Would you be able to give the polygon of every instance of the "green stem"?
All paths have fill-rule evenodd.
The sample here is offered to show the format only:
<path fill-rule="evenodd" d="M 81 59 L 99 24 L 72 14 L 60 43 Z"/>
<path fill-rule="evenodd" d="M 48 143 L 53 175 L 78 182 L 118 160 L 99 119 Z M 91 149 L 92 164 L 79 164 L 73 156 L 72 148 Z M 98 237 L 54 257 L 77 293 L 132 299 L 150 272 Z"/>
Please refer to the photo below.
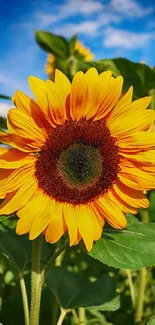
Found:
<path fill-rule="evenodd" d="M 79 324 L 80 323 L 77 313 L 75 309 L 70 310 L 72 311 L 72 313 L 75 324 Z"/>
<path fill-rule="evenodd" d="M 58 320 L 57 325 L 62 325 L 66 315 L 68 311 L 61 308 L 61 312 Z"/>
<path fill-rule="evenodd" d="M 43 283 L 49 270 L 54 263 L 54 262 L 57 258 L 65 249 L 68 245 L 68 241 L 64 243 L 61 247 L 56 250 L 54 254 L 47 263 L 44 268 L 42 272 L 41 273 L 41 283 Z"/>
<path fill-rule="evenodd" d="M 132 303 L 133 310 L 135 307 L 135 291 L 133 282 L 131 272 L 130 270 L 126 269 L 127 276 L 128 278 L 128 282 L 130 290 L 130 294 Z"/>
<path fill-rule="evenodd" d="M 80 307 L 78 310 L 79 317 L 80 325 L 85 325 L 86 323 L 86 313 L 85 308 Z"/>
<path fill-rule="evenodd" d="M 141 221 L 144 223 L 148 223 L 149 222 L 149 218 L 148 209 L 143 209 L 141 213 Z"/>
<path fill-rule="evenodd" d="M 29 325 L 29 314 L 28 301 L 26 287 L 22 272 L 20 272 L 19 275 L 20 286 L 22 295 L 23 306 L 24 312 L 25 325 Z"/>
<path fill-rule="evenodd" d="M 138 292 L 137 305 L 135 315 L 135 322 L 141 322 L 143 315 L 144 304 L 145 292 L 147 281 L 147 268 L 144 267 L 140 269 L 139 274 L 139 288 Z M 141 219 L 143 223 L 147 223 L 149 222 L 149 218 L 148 209 L 143 209 L 141 215 Z"/>
<path fill-rule="evenodd" d="M 139 284 L 138 298 L 136 311 L 135 316 L 135 321 L 136 323 L 141 322 L 143 314 L 144 304 L 145 291 L 146 285 L 146 281 L 147 269 L 144 267 L 140 269 L 139 274 L 140 286 Z"/>
<path fill-rule="evenodd" d="M 39 325 L 39 317 L 40 309 L 41 295 L 41 291 L 42 287 L 41 282 L 40 262 L 41 248 L 42 238 L 42 234 L 33 241 L 32 258 L 32 262 L 31 285 L 31 302 L 30 321 L 30 325 Z"/>

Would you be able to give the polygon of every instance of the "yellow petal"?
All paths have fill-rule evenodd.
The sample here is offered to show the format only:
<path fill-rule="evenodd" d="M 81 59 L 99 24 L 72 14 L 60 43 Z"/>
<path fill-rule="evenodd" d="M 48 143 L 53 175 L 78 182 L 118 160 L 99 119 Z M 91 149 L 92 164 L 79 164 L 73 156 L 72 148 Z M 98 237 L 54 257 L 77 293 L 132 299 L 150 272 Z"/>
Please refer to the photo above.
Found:
<path fill-rule="evenodd" d="M 65 227 L 63 217 L 63 204 L 58 204 L 57 203 L 56 208 L 52 216 L 51 217 L 50 222 L 48 225 L 46 230 L 45 231 L 45 237 L 47 242 L 54 243 L 58 241 L 61 238 L 65 231 Z"/>
<path fill-rule="evenodd" d="M 145 196 L 142 191 L 132 189 L 125 185 L 119 180 L 117 180 L 116 184 L 114 184 L 113 188 L 120 198 L 125 202 L 130 205 L 134 207 L 141 208 L 146 208 L 149 206 L 149 202 L 148 200 Z"/>
<path fill-rule="evenodd" d="M 50 125 L 45 117 L 46 114 L 47 116 L 47 112 L 41 107 L 33 100 L 28 96 L 21 91 L 17 90 L 19 91 L 16 91 L 14 97 L 13 97 L 15 105 L 19 110 L 20 111 L 26 114 L 33 119 L 40 129 L 41 128 L 44 132 L 46 128 L 48 129 Z"/>
<path fill-rule="evenodd" d="M 103 228 L 105 221 L 100 215 L 100 213 L 97 209 L 95 205 L 92 202 L 91 206 L 92 212 L 92 216 L 94 220 L 93 226 L 93 230 L 94 234 L 93 238 L 95 241 L 100 239 L 100 238 L 102 234 Z"/>
<path fill-rule="evenodd" d="M 71 87 L 70 102 L 70 115 L 73 120 L 80 120 L 81 117 L 84 117 L 87 109 L 88 101 L 89 97 L 88 96 L 88 88 L 86 83 L 85 76 L 83 72 L 80 71 L 76 73 L 73 79 Z"/>
<path fill-rule="evenodd" d="M 77 222 L 75 210 L 74 206 L 68 204 L 64 204 L 63 209 L 63 213 L 65 222 L 67 226 L 69 236 L 70 240 L 70 246 L 72 246 L 77 239 Z"/>
<path fill-rule="evenodd" d="M 69 80 L 60 70 L 56 69 L 55 72 L 55 83 L 57 90 L 62 102 L 65 104 L 66 100 L 67 97 L 70 92 L 71 88 L 71 84 Z"/>
<path fill-rule="evenodd" d="M 112 110 L 108 119 L 109 119 L 109 123 L 119 117 L 123 114 L 127 113 L 128 114 L 142 113 L 148 106 L 150 104 L 151 98 L 150 96 L 138 99 L 132 102 L 133 87 L 130 87 L 127 93 L 123 95 L 115 106 L 113 110 Z"/>
<path fill-rule="evenodd" d="M 38 146 L 42 146 L 46 139 L 44 134 L 41 130 L 36 124 L 33 119 L 23 112 L 22 112 L 17 109 L 11 109 L 8 114 L 7 121 L 7 123 L 9 131 L 22 137 L 28 138 L 31 139 L 35 139 L 36 142 L 38 142 Z"/>
<path fill-rule="evenodd" d="M 24 152 L 35 152 L 40 151 L 40 147 L 38 141 L 35 141 L 35 138 L 34 140 L 22 137 L 16 134 L 0 132 L 0 142 L 7 144 L 13 147 L 14 148 L 18 149 Z"/>
<path fill-rule="evenodd" d="M 79 232 L 85 244 L 88 251 L 89 251 L 92 249 L 94 236 L 94 231 L 93 227 L 94 221 L 92 217 L 92 212 L 89 207 L 82 205 L 78 205 L 80 206 L 75 206 L 76 213 L 78 226 Z"/>
<path fill-rule="evenodd" d="M 86 118 L 88 119 L 94 117 L 104 100 L 107 96 L 114 82 L 114 78 L 111 77 L 112 73 L 111 71 L 106 71 L 102 73 L 97 77 L 97 75 L 95 71 L 96 69 L 91 71 L 92 77 L 93 80 L 92 80 L 88 82 L 89 72 L 89 69 L 88 72 L 88 76 L 86 76 L 87 83 L 88 83 L 89 95 L 91 103 L 90 109 L 89 110 L 87 109 L 88 112 Z"/>
<path fill-rule="evenodd" d="M 134 161 L 136 162 L 140 162 L 144 164 L 145 165 L 150 166 L 155 164 L 155 150 L 148 150 L 146 151 L 142 151 L 135 154 L 131 152 L 132 153 L 127 153 L 121 152 L 121 156 L 125 158 L 127 159 L 125 160 L 130 160 L 134 162 Z"/>
<path fill-rule="evenodd" d="M 120 76 L 115 79 L 111 79 L 111 83 L 109 87 L 108 92 L 106 96 L 103 100 L 95 117 L 94 120 L 98 120 L 105 117 L 112 109 L 114 107 L 118 100 L 121 95 L 123 82 L 123 78 Z"/>
<path fill-rule="evenodd" d="M 55 83 L 50 80 L 47 80 L 46 83 L 46 88 L 49 105 L 49 112 L 51 119 L 51 121 L 55 124 L 63 124 L 66 118 L 66 113 L 65 104 L 62 100 L 59 93 Z"/>
<path fill-rule="evenodd" d="M 16 149 L 0 148 L 0 168 L 11 169 L 13 169 L 18 168 L 26 164 L 33 163 L 36 159 L 34 155 L 33 154 L 25 153 Z"/>
<path fill-rule="evenodd" d="M 132 134 L 121 139 L 118 139 L 117 142 L 118 145 L 121 150 L 122 151 L 127 153 L 136 152 L 140 150 L 147 150 L 154 149 L 155 147 L 155 133 L 151 132 L 140 131 Z"/>
<path fill-rule="evenodd" d="M 121 162 L 121 171 L 120 171 L 118 176 L 119 178 L 125 185 L 130 187 L 136 190 L 140 190 L 141 191 L 153 189 L 155 188 L 155 177 L 152 175 L 140 169 L 135 167 L 131 162 Z"/>
<path fill-rule="evenodd" d="M 37 184 L 35 178 L 28 178 L 26 183 L 19 189 L 6 195 L 6 197 L 0 207 L 0 214 L 8 215 L 22 208 L 30 199 L 35 192 L 37 188 Z"/>
<path fill-rule="evenodd" d="M 126 227 L 127 226 L 127 222 L 125 218 L 124 214 L 121 209 L 117 206 L 115 202 L 114 202 L 109 198 L 107 194 L 106 193 L 103 197 L 99 198 L 96 202 L 101 212 L 101 214 L 103 214 L 106 221 L 113 227 L 117 229 L 121 229 Z"/>
<path fill-rule="evenodd" d="M 126 93 L 122 95 L 116 104 L 113 110 L 111 111 L 110 116 L 111 119 L 116 117 L 118 115 L 128 110 L 129 104 L 131 104 L 132 100 L 133 92 L 133 87 L 131 86 Z"/>
<path fill-rule="evenodd" d="M 19 234 L 25 233 L 25 229 L 26 229 L 28 233 L 29 230 L 29 236 L 30 240 L 34 239 L 45 230 L 48 225 L 48 224 L 53 213 L 55 208 L 55 201 L 50 198 L 42 193 L 42 192 L 37 191 L 36 193 L 31 200 L 22 209 L 18 211 L 17 215 L 18 215 L 20 219 L 18 223 L 17 233 L 21 233 Z M 30 215 L 34 216 L 27 222 L 25 219 Z"/>
<path fill-rule="evenodd" d="M 42 109 L 45 115 L 47 115 L 48 109 L 48 101 L 47 97 L 46 90 L 45 82 L 37 77 L 32 76 L 28 78 L 29 84 L 29 85 L 35 97 L 36 101 L 40 107 L 40 109 Z"/>
<path fill-rule="evenodd" d="M 26 183 L 28 178 L 32 178 L 34 176 L 35 170 L 35 166 L 33 165 L 25 165 L 17 169 L 15 169 L 7 178 L 5 182 L 4 179 L 2 185 L 1 183 L 0 193 L 1 191 L 1 190 L 6 192 L 7 193 L 12 192 L 16 190 L 22 186 Z"/>
<path fill-rule="evenodd" d="M 155 119 L 155 112 L 152 110 L 146 110 L 142 111 L 138 111 L 134 113 L 132 111 L 130 112 L 125 112 L 121 114 L 116 118 L 112 120 L 108 119 L 106 124 L 110 131 L 112 136 L 116 138 L 121 137 L 123 137 L 132 132 L 147 130 L 154 121 Z"/>

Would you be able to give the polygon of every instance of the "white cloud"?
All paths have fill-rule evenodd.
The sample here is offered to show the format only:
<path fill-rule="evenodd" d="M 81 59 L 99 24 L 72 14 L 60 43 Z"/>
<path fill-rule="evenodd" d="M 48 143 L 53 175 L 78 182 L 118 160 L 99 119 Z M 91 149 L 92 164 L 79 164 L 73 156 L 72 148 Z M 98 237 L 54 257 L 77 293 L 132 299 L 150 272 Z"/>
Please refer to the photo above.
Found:
<path fill-rule="evenodd" d="M 92 0 L 68 0 L 63 4 L 58 6 L 53 7 L 52 13 L 51 14 L 44 12 L 46 13 L 37 13 L 36 17 L 38 21 L 40 26 L 45 27 L 64 19 L 80 14 L 80 15 L 87 16 L 98 13 L 103 9 L 103 5 L 100 1 Z"/>
<path fill-rule="evenodd" d="M 130 32 L 126 30 L 117 29 L 109 27 L 109 28 L 106 29 L 104 33 L 105 39 L 104 37 L 103 45 L 108 48 L 116 48 L 131 49 L 144 48 L 144 46 L 146 46 L 151 39 L 151 38 L 155 38 L 155 33 L 142 33 Z"/>
<path fill-rule="evenodd" d="M 11 107 L 8 103 L 4 102 L 0 102 L 0 117 L 2 117 L 6 118 L 7 116 L 7 114 L 9 110 Z"/>
<path fill-rule="evenodd" d="M 73 34 L 78 33 L 84 34 L 88 36 L 95 36 L 100 26 L 100 22 L 98 21 L 87 21 L 77 24 L 75 23 L 65 24 L 64 23 L 63 27 L 58 28 L 54 28 L 53 30 L 56 34 L 60 34 L 65 36 L 66 37 L 71 37 Z"/>
<path fill-rule="evenodd" d="M 115 11 L 114 12 L 122 14 L 127 16 L 136 17 L 143 17 L 149 14 L 153 11 L 153 8 L 151 7 L 147 7 L 149 8 L 144 7 L 139 3 L 135 0 L 111 0 L 111 10 Z"/>

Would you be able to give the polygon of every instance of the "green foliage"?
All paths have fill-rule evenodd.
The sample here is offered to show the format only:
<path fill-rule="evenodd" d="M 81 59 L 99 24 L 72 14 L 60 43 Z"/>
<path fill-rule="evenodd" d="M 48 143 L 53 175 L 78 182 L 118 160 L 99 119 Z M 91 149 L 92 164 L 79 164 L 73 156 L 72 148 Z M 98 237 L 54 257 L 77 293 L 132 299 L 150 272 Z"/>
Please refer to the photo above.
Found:
<path fill-rule="evenodd" d="M 0 129 L 7 129 L 7 126 L 6 119 L 2 117 L 0 117 Z"/>
<path fill-rule="evenodd" d="M 115 290 L 116 288 L 116 284 L 114 278 L 110 278 L 107 274 L 103 275 L 101 278 L 94 282 L 90 282 L 87 278 L 84 277 L 69 271 L 63 268 L 52 268 L 47 277 L 46 283 L 51 291 L 52 291 L 59 301 L 61 306 L 66 309 L 81 307 L 97 306 L 99 310 L 116 310 L 119 306 L 119 299 L 114 299 L 116 296 Z"/>
<path fill-rule="evenodd" d="M 79 314 L 79 308 L 85 308 L 85 325 L 135 325 L 135 313 L 142 283 L 139 274 L 139 268 L 147 267 L 146 286 L 144 297 L 144 309 L 140 325 L 155 325 L 155 300 L 155 190 L 147 194 L 150 204 L 148 211 L 150 223 L 146 224 L 140 222 L 141 210 L 137 216 L 127 215 L 128 227 L 123 230 L 116 230 L 106 225 L 101 239 L 96 242 L 91 252 L 87 253 L 83 248 L 83 244 L 66 250 L 59 260 L 52 267 L 43 286 L 43 295 L 40 322 L 41 325 L 56 325 L 60 308 L 69 309 L 74 313 L 68 313 L 64 321 L 64 325 L 75 325 L 82 324 Z M 155 70 L 144 64 L 136 63 L 124 58 L 104 59 L 93 62 L 85 62 L 84 57 L 75 50 L 75 44 L 77 40 L 76 34 L 69 40 L 45 31 L 36 31 L 35 37 L 38 44 L 44 51 L 55 54 L 55 68 L 58 68 L 66 74 L 71 81 L 76 71 L 81 70 L 85 72 L 91 67 L 96 67 L 99 73 L 110 69 L 115 77 L 122 75 L 124 79 L 123 93 L 133 84 L 134 90 L 134 99 L 148 95 L 152 96 L 151 108 L 155 109 Z M 11 320 L 11 325 L 19 325 L 24 324 L 24 320 L 19 282 L 19 275 L 24 277 L 28 291 L 28 296 L 30 300 L 30 283 L 31 265 L 32 243 L 27 236 L 16 236 L 15 231 L 17 219 L 15 215 L 10 218 L 3 216 L 0 226 L 0 321 L 5 325 L 9 325 Z M 41 255 L 41 270 L 45 266 L 58 247 L 47 243 L 43 240 Z M 6 129 L 6 120 L 0 116 L 0 129 Z M 10 96 L 0 95 L 0 99 L 10 100 Z M 131 297 L 134 301 L 135 307 L 132 306 Z"/>
<path fill-rule="evenodd" d="M 138 223 L 134 224 L 134 223 L 123 230 L 117 230 L 110 228 L 104 230 L 102 238 L 98 241 L 97 241 L 92 250 L 89 254 L 91 257 L 95 258 L 108 265 L 118 268 L 137 269 L 146 266 L 155 265 L 155 224 L 153 223 L 148 224 Z"/>
<path fill-rule="evenodd" d="M 75 44 L 77 40 L 77 35 L 73 35 L 70 40 L 69 43 L 70 53 L 73 54 L 74 54 Z"/>
<path fill-rule="evenodd" d="M 151 317 L 151 318 L 147 323 L 147 325 L 155 325 L 155 316 Z"/>
<path fill-rule="evenodd" d="M 4 95 L 0 94 L 0 99 L 12 100 L 11 99 L 11 97 Z"/>
<path fill-rule="evenodd" d="M 26 253 L 24 249 L 17 239 L 16 240 L 10 236 L 5 234 L 1 236 L 0 241 L 1 239 L 0 248 L 0 254 L 1 258 L 8 259 L 16 269 L 20 272 L 20 270 L 22 270 L 26 262 Z"/>
<path fill-rule="evenodd" d="M 61 59 L 64 59 L 68 57 L 69 53 L 68 43 L 64 37 L 55 35 L 51 33 L 43 31 L 36 31 L 35 35 L 37 43 L 39 44 L 41 48 L 50 53 L 52 53 L 56 56 Z"/>

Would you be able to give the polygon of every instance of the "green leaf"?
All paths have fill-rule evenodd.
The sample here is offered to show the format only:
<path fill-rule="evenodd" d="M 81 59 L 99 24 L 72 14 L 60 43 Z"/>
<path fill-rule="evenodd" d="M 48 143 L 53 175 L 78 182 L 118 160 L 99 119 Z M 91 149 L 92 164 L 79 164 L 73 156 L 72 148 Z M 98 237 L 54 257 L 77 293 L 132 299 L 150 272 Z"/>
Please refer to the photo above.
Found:
<path fill-rule="evenodd" d="M 93 316 L 95 317 L 93 318 L 91 318 L 88 322 L 88 324 L 92 324 L 95 325 L 93 324 L 98 325 L 96 324 L 105 325 L 114 325 L 113 323 L 109 322 L 106 320 L 104 315 L 100 312 L 91 307 L 92 308 L 87 309 L 89 313 Z"/>
<path fill-rule="evenodd" d="M 11 100 L 11 97 L 4 95 L 0 94 L 0 99 L 4 99 Z"/>
<path fill-rule="evenodd" d="M 61 36 L 55 35 L 51 33 L 43 31 L 36 31 L 35 35 L 37 43 L 39 44 L 41 48 L 50 53 L 52 53 L 57 57 L 63 59 L 67 58 L 69 55 L 69 48 L 67 40 L 63 37 Z"/>
<path fill-rule="evenodd" d="M 113 74 L 114 77 L 117 77 L 118 75 L 122 75 L 124 79 L 124 84 L 123 89 L 124 93 L 132 84 L 134 88 L 134 97 L 137 98 L 147 95 L 148 90 L 151 89 L 155 88 L 155 71 L 148 66 L 144 64 L 136 63 L 126 59 L 122 58 L 118 58 L 116 59 L 111 59 L 99 60 L 91 64 L 96 67 L 99 72 L 100 73 L 106 70 L 111 70 Z"/>
<path fill-rule="evenodd" d="M 115 279 L 110 277 L 106 274 L 96 281 L 95 282 L 91 282 L 86 278 L 77 274 L 62 268 L 54 267 L 48 274 L 46 282 L 49 288 L 57 298 L 61 306 L 66 309 L 82 307 L 97 306 L 102 306 L 102 310 L 106 310 L 106 306 L 108 303 L 107 308 L 109 308 L 110 304 L 111 300 L 117 296 L 115 292 Z M 111 305 L 116 307 L 116 303 L 112 302 Z M 102 305 L 105 304 L 105 306 Z"/>
<path fill-rule="evenodd" d="M 74 35 L 73 36 L 70 40 L 69 42 L 70 54 L 72 55 L 74 53 L 75 49 L 75 44 L 77 40 L 77 35 L 76 34 Z"/>
<path fill-rule="evenodd" d="M 119 309 L 120 307 L 120 298 L 121 297 L 117 296 L 115 297 L 110 301 L 101 305 L 92 307 L 90 307 L 87 309 L 91 308 L 91 310 L 104 311 L 115 311 Z"/>
<path fill-rule="evenodd" d="M 147 325 L 155 325 L 155 316 L 151 317 L 151 318 L 147 323 Z"/>
<path fill-rule="evenodd" d="M 97 241 L 89 255 L 94 258 L 110 266 L 117 268 L 137 269 L 148 266 L 155 265 L 155 223 L 144 224 L 139 222 L 139 223 L 129 225 L 126 229 L 122 230 L 118 230 L 110 228 L 104 230 L 102 238 L 98 241 Z"/>
<path fill-rule="evenodd" d="M 3 129 L 7 129 L 7 126 L 6 119 L 2 117 L 0 117 L 0 128 Z"/>
<path fill-rule="evenodd" d="M 22 270 L 26 262 L 26 254 L 24 249 L 22 245 L 20 245 L 19 241 L 16 240 L 10 236 L 6 234 L 5 234 L 1 236 L 0 241 L 0 258 L 7 260 L 20 272 L 20 270 Z"/>
<path fill-rule="evenodd" d="M 155 191 L 151 191 L 150 194 L 149 199 L 150 205 L 148 209 L 149 219 L 151 221 L 155 221 Z"/>

